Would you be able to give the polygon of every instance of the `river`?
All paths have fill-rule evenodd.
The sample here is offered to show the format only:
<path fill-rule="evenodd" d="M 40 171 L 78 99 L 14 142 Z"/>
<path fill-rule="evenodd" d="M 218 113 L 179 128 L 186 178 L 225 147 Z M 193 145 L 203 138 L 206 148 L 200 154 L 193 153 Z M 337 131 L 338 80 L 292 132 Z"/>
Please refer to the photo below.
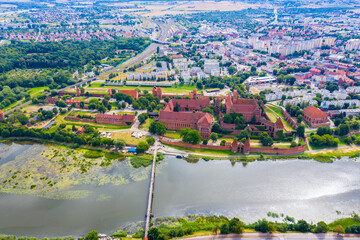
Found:
<path fill-rule="evenodd" d="M 155 217 L 174 216 L 182 216 L 190 214 L 214 214 L 238 217 L 248 223 L 265 217 L 268 211 L 314 222 L 321 220 L 330 221 L 346 216 L 360 209 L 360 162 L 349 160 L 339 160 L 332 163 L 321 163 L 310 160 L 286 160 L 255 162 L 246 164 L 238 163 L 232 164 L 227 160 L 205 161 L 201 160 L 193 164 L 174 157 L 166 157 L 156 169 L 155 190 L 153 212 Z M 77 199 L 50 199 L 32 194 L 0 193 L 0 233 L 39 237 L 50 236 L 82 235 L 94 228 L 100 232 L 110 234 L 118 228 L 127 224 L 144 220 L 146 202 L 149 180 L 149 168 L 134 169 L 129 164 L 129 160 L 114 163 L 108 168 L 95 171 L 74 186 L 68 188 L 72 191 L 86 190 L 87 194 Z M 30 161 L 31 156 L 30 152 L 40 152 L 47 148 L 40 144 L 28 145 L 12 144 L 8 145 L 0 144 L 0 177 L 4 167 L 13 162 L 20 161 L 17 156 L 24 152 L 26 161 Z M 128 180 L 114 184 L 102 181 L 106 175 L 120 175 Z"/>

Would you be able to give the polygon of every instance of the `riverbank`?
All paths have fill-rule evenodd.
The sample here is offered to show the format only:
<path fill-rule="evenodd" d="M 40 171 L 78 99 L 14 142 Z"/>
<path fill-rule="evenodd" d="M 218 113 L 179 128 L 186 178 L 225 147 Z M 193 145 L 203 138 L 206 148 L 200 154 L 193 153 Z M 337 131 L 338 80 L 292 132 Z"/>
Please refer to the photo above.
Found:
<path fill-rule="evenodd" d="M 192 239 L 196 237 L 221 237 L 225 238 L 230 237 L 249 237 L 253 236 L 266 237 L 271 237 L 275 235 L 287 233 L 296 234 L 301 233 L 326 234 L 324 233 L 346 234 L 342 236 L 351 237 L 360 236 L 360 217 L 355 213 L 350 217 L 337 220 L 328 224 L 323 221 L 318 222 L 317 224 L 309 223 L 304 220 L 295 221 L 295 219 L 286 215 L 268 212 L 267 218 L 260 219 L 254 223 L 246 224 L 236 217 L 230 219 L 224 216 L 217 216 L 191 215 L 184 217 L 170 217 L 158 218 L 153 221 L 153 225 L 149 239 L 154 240 L 170 239 L 174 238 L 179 239 Z M 117 238 L 132 239 L 138 239 L 143 237 L 143 232 L 140 225 L 139 230 L 125 238 L 123 237 L 128 236 L 126 229 L 119 230 L 110 236 Z"/>

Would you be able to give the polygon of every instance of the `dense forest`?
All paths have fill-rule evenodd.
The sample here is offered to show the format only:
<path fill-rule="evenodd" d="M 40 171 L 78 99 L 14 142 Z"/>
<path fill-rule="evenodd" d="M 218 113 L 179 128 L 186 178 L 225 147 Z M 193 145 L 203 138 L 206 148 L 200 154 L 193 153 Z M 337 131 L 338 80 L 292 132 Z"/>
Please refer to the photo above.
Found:
<path fill-rule="evenodd" d="M 50 42 L 24 42 L 12 41 L 11 44 L 3 46 L 0 50 L 0 74 L 17 68 L 23 69 L 28 68 L 56 68 L 60 69 L 75 68 L 81 67 L 88 63 L 92 60 L 97 62 L 107 57 L 114 58 L 117 53 L 117 50 L 122 50 L 127 49 L 137 51 L 141 51 L 145 49 L 150 42 L 147 38 L 116 38 L 118 39 L 110 40 L 72 41 Z"/>

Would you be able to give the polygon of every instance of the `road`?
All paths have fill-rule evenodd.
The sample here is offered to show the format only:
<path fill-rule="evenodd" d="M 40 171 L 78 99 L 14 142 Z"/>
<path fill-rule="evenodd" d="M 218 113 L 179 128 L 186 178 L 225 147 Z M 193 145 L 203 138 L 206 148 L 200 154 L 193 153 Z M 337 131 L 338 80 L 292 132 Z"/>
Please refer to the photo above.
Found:
<path fill-rule="evenodd" d="M 317 240 L 360 240 L 360 235 L 343 235 L 343 236 L 335 234 L 321 234 L 303 233 L 305 234 L 297 233 L 282 233 L 276 234 L 252 233 L 246 233 L 242 234 L 238 234 L 220 235 L 202 236 L 198 237 L 186 238 L 181 238 L 184 239 L 200 240 L 217 239 L 227 239 L 225 240 L 234 239 L 241 239 L 262 240 Z"/>
<path fill-rule="evenodd" d="M 117 66 L 106 72 L 102 73 L 99 77 L 102 76 L 108 76 L 109 74 L 123 70 L 139 63 L 153 55 L 156 51 L 158 46 L 160 46 L 160 44 L 155 43 L 151 43 L 144 51 L 137 55 L 129 59 L 125 62 Z M 171 27 L 171 23 L 166 23 L 156 22 L 160 30 L 160 32 L 157 40 L 161 41 L 165 41 L 168 37 L 168 33 L 169 33 Z M 58 90 L 58 92 L 78 86 L 85 84 L 96 79 L 98 77 L 95 77 L 77 83 Z"/>
<path fill-rule="evenodd" d="M 32 101 L 27 101 L 29 102 L 26 102 L 15 107 L 5 112 L 4 111 L 4 115 L 5 115 L 15 110 L 26 106 L 30 104 L 31 102 Z"/>

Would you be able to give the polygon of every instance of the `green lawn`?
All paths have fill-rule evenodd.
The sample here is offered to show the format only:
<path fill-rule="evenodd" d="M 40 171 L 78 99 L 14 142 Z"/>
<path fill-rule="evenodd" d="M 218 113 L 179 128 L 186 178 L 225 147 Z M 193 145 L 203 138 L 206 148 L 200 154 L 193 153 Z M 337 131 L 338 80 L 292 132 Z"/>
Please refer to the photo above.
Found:
<path fill-rule="evenodd" d="M 65 120 L 64 118 L 69 114 L 64 114 L 66 115 L 59 115 L 55 120 L 57 124 L 55 125 L 61 125 L 59 124 L 64 123 L 68 125 L 73 125 L 78 126 L 89 125 L 104 130 L 113 130 L 130 129 L 131 127 L 132 126 L 122 125 L 103 124 L 87 122 L 75 121 Z"/>
<path fill-rule="evenodd" d="M 219 138 L 219 141 L 226 140 L 224 141 L 232 143 L 234 140 L 233 138 Z"/>
<path fill-rule="evenodd" d="M 341 225 L 344 229 L 353 225 L 357 225 L 358 227 L 360 224 L 360 222 L 357 221 L 353 218 L 343 218 L 345 219 L 340 219 L 333 222 L 328 225 L 331 228 L 333 228 L 339 225 Z"/>
<path fill-rule="evenodd" d="M 28 89 L 28 93 L 32 96 L 31 97 L 39 96 L 38 95 L 45 90 L 49 89 L 49 87 L 37 87 L 35 88 L 31 88 L 29 91 Z"/>
<path fill-rule="evenodd" d="M 176 139 L 181 139 L 180 135 L 180 131 L 172 131 L 168 130 L 165 134 L 166 137 L 168 137 Z"/>
<path fill-rule="evenodd" d="M 143 130 L 145 130 L 143 129 L 148 130 L 150 125 L 153 121 L 153 119 L 149 118 L 144 122 L 144 123 L 139 126 L 139 129 Z"/>
<path fill-rule="evenodd" d="M 90 84 L 92 85 L 86 87 L 87 91 L 91 92 L 95 92 L 90 89 L 95 88 L 114 89 L 116 88 L 119 89 L 132 89 L 147 90 L 150 92 L 151 92 L 153 87 L 133 86 L 101 86 L 102 83 L 100 82 L 94 82 Z M 172 87 L 161 87 L 163 91 L 163 93 L 170 93 L 174 94 L 179 93 L 177 94 L 186 93 L 184 94 L 191 92 L 189 91 L 193 91 L 196 87 L 195 85 L 193 86 L 186 85 L 180 86 L 176 85 Z"/>

